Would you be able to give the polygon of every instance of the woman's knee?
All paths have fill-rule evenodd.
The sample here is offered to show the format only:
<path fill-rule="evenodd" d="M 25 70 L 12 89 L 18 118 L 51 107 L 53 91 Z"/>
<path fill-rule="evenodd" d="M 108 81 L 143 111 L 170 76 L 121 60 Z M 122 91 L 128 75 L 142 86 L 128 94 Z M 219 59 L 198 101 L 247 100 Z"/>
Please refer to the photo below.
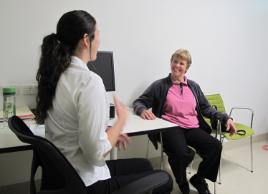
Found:
<path fill-rule="evenodd" d="M 174 159 L 185 160 L 189 160 L 191 161 L 194 157 L 195 153 L 191 148 L 187 147 L 183 149 L 182 148 L 174 149 L 171 151 L 166 151 L 165 149 L 165 152 L 168 156 L 169 158 Z"/>

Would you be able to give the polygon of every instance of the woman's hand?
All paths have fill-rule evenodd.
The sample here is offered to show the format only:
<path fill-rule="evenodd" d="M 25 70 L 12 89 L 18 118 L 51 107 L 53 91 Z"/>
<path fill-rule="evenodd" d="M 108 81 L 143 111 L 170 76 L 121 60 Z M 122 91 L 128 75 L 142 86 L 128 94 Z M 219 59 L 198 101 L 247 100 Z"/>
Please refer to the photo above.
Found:
<path fill-rule="evenodd" d="M 124 125 L 127 119 L 128 113 L 126 106 L 120 102 L 118 98 L 116 96 L 112 97 L 114 98 L 115 110 L 116 110 L 117 120 L 123 123 L 123 125 Z"/>
<path fill-rule="evenodd" d="M 113 125 L 114 126 L 112 126 L 106 130 L 106 132 L 108 136 L 108 138 L 112 146 L 116 146 L 117 143 L 121 135 L 125 124 L 127 119 L 128 113 L 126 106 L 121 103 L 118 99 L 118 98 L 114 96 L 114 101 L 117 118 Z M 123 136 L 123 140 L 125 147 L 128 140 L 126 136 Z"/>
<path fill-rule="evenodd" d="M 127 134 L 121 133 L 118 140 L 116 144 L 116 146 L 120 151 L 123 147 L 124 151 L 127 147 L 127 145 L 131 143 L 131 139 L 129 138 Z"/>
<path fill-rule="evenodd" d="M 226 128 L 227 126 L 226 130 L 232 135 L 237 132 L 236 131 L 235 125 L 232 119 L 228 119 L 227 121 Z"/>
<path fill-rule="evenodd" d="M 144 119 L 148 120 L 152 120 L 156 119 L 156 117 L 152 111 L 150 110 L 144 110 L 141 114 L 140 116 Z"/>

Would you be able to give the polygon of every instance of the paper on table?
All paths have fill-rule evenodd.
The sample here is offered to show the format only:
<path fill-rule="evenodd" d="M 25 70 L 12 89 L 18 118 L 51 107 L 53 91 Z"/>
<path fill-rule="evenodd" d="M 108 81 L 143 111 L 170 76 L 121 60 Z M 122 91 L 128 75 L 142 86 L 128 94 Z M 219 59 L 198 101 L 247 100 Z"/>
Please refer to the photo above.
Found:
<path fill-rule="evenodd" d="M 16 115 L 22 119 L 34 119 L 35 117 L 31 110 L 30 110 L 28 106 L 24 106 L 22 107 L 18 107 L 16 110 Z"/>
<path fill-rule="evenodd" d="M 38 136 L 45 137 L 45 126 L 43 125 L 31 124 L 29 125 L 28 125 L 34 135 Z"/>

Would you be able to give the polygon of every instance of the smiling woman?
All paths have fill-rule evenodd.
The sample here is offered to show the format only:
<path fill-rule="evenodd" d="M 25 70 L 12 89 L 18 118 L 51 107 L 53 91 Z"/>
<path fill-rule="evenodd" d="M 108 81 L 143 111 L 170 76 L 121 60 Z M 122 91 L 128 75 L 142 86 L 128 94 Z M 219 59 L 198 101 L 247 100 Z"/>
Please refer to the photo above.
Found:
<path fill-rule="evenodd" d="M 148 87 L 145 91 L 133 104 L 134 111 L 144 119 L 154 119 L 158 117 L 179 125 L 177 129 L 167 131 L 162 133 L 163 143 L 164 150 L 168 156 L 168 160 L 179 187 L 183 194 L 189 194 L 190 191 L 186 176 L 186 168 L 193 158 L 194 154 L 192 150 L 187 147 L 192 146 L 203 159 L 199 166 L 198 171 L 190 180 L 191 184 L 197 189 L 199 193 L 206 194 L 210 194 L 205 178 L 215 182 L 217 176 L 220 160 L 222 148 L 221 143 L 216 139 L 209 135 L 211 129 L 204 120 L 203 116 L 213 119 L 219 119 L 227 125 L 227 129 L 234 133 L 235 129 L 232 119 L 229 118 L 227 114 L 218 112 L 217 110 L 210 106 L 199 85 L 195 82 L 189 79 L 185 75 L 192 62 L 192 58 L 188 50 L 183 49 L 179 49 L 172 54 L 170 62 L 171 73 L 165 78 L 156 81 Z M 156 145 L 159 140 L 159 135 L 149 135 L 150 140 Z"/>
<path fill-rule="evenodd" d="M 192 62 L 192 59 L 190 54 L 189 51 L 182 49 L 178 49 L 171 57 L 171 64 L 172 80 L 176 82 L 177 81 L 178 83 L 183 81 L 184 77 L 185 72 L 186 73 L 190 66 Z"/>

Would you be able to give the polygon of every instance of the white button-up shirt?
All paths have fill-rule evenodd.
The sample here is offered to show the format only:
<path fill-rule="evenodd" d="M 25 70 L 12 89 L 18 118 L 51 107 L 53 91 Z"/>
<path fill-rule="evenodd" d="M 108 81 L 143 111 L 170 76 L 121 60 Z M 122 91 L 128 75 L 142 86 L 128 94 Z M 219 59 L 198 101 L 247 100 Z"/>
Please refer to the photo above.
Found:
<path fill-rule="evenodd" d="M 110 178 L 110 173 L 105 161 L 104 154 L 108 152 L 112 147 L 108 139 L 106 131 L 108 120 L 108 105 L 106 97 L 106 92 L 101 78 L 96 74 L 88 69 L 87 65 L 82 60 L 77 57 L 73 56 L 70 65 L 65 72 L 62 73 L 58 82 L 52 108 L 48 110 L 45 125 L 46 138 L 55 144 L 77 171 L 84 182 L 86 186 L 88 186 L 100 180 L 104 180 Z"/>

